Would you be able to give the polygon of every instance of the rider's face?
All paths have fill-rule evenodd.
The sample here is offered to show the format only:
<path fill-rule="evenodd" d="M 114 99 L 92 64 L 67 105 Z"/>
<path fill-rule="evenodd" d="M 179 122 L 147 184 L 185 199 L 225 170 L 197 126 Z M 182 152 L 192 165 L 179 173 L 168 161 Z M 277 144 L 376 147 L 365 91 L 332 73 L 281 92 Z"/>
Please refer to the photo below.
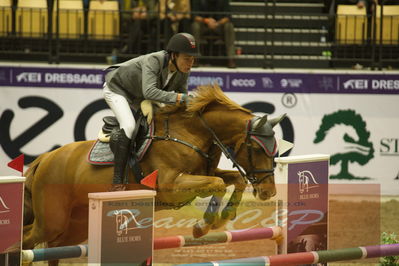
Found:
<path fill-rule="evenodd" d="M 191 69 L 194 63 L 195 57 L 187 54 L 181 53 L 177 55 L 176 59 L 176 63 L 180 71 L 184 73 L 188 73 Z"/>

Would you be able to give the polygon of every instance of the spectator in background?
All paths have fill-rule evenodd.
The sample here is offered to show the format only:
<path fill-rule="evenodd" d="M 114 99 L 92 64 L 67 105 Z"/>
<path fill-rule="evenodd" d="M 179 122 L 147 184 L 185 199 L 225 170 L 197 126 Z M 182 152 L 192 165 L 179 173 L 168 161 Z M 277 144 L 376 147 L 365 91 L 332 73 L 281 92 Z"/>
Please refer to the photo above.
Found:
<path fill-rule="evenodd" d="M 191 8 L 189 0 L 159 0 L 159 6 L 160 18 L 164 35 L 166 40 L 169 40 L 172 35 L 181 32 L 191 32 Z"/>
<path fill-rule="evenodd" d="M 352 2 L 352 4 L 356 4 L 356 6 L 360 9 L 364 9 L 366 10 L 367 18 L 367 33 L 366 31 L 367 42 L 370 43 L 373 38 L 372 33 L 372 18 L 376 2 L 378 1 L 376 0 L 351 0 L 353 1 L 347 0 L 348 1 Z"/>
<path fill-rule="evenodd" d="M 366 8 L 367 14 L 371 14 L 371 10 L 372 11 L 374 7 L 377 2 L 377 0 L 359 0 L 355 1 L 351 1 L 356 3 L 353 4 L 356 4 L 358 8 Z"/>
<path fill-rule="evenodd" d="M 192 15 L 193 17 L 192 32 L 196 40 L 200 43 L 204 36 L 208 34 L 215 34 L 224 39 L 228 62 L 227 66 L 231 69 L 236 67 L 234 60 L 235 52 L 235 48 L 234 44 L 235 40 L 235 36 L 234 27 L 231 21 L 230 6 L 230 0 L 192 0 Z"/>
<path fill-rule="evenodd" d="M 143 39 L 142 36 L 144 32 L 149 32 L 151 28 L 155 27 L 155 23 L 157 14 L 156 7 L 157 0 L 123 0 L 122 7 L 122 26 L 128 29 L 128 35 L 127 42 L 122 49 L 122 53 L 135 53 L 140 54 L 142 53 L 140 45 Z M 156 48 L 153 40 L 149 40 L 149 44 L 148 51 L 144 52 L 152 51 Z"/>

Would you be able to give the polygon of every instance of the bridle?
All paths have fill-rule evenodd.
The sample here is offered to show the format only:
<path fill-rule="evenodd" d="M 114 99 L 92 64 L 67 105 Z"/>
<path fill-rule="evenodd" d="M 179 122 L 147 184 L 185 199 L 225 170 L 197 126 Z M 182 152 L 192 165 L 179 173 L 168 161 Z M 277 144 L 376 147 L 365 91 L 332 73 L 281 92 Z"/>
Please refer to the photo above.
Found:
<path fill-rule="evenodd" d="M 256 169 L 254 165 L 252 156 L 254 148 L 253 147 L 253 143 L 250 139 L 258 141 L 256 142 L 261 142 L 261 140 L 256 137 L 269 138 L 274 138 L 274 136 L 270 136 L 260 133 L 255 130 L 253 130 L 252 121 L 253 120 L 249 120 L 247 124 L 245 144 L 247 148 L 248 160 L 249 166 L 249 170 L 246 177 L 251 183 L 252 184 L 258 184 L 262 182 L 267 178 L 274 175 L 274 167 L 270 169 Z M 270 153 L 265 150 L 267 149 L 264 149 L 264 151 L 268 156 L 273 157 L 276 151 L 276 145 L 274 141 L 274 144 L 273 151 Z M 264 177 L 258 178 L 254 175 L 258 173 L 265 173 Z"/>
<path fill-rule="evenodd" d="M 252 185 L 258 184 L 262 182 L 267 178 L 273 176 L 274 172 L 274 168 L 268 169 L 257 169 L 254 164 L 252 155 L 254 149 L 253 145 L 252 140 L 258 136 L 266 138 L 275 137 L 265 135 L 258 132 L 252 129 L 252 122 L 250 119 L 247 123 L 245 141 L 244 143 L 247 148 L 249 168 L 247 172 L 235 159 L 235 155 L 238 152 L 229 150 L 225 144 L 223 144 L 214 131 L 209 126 L 201 115 L 199 113 L 199 118 L 205 127 L 212 135 L 214 144 L 218 146 L 223 154 L 233 163 L 233 167 L 237 168 L 240 174 L 246 182 L 246 184 L 248 180 Z M 255 176 L 259 173 L 265 173 L 265 175 L 259 178 Z M 273 154 L 268 154 L 265 149 L 265 153 L 270 156 L 273 156 Z M 257 139 L 257 143 L 261 140 Z M 273 153 L 276 149 L 275 146 Z"/>
<path fill-rule="evenodd" d="M 201 115 L 201 113 L 198 113 L 198 117 L 206 129 L 211 133 L 213 142 L 232 163 L 234 168 L 236 167 L 246 184 L 248 181 L 253 185 L 260 184 L 267 178 L 273 176 L 274 172 L 274 168 L 266 169 L 256 169 L 253 159 L 253 151 L 254 153 L 253 141 L 257 142 L 263 149 L 266 155 L 272 158 L 276 152 L 276 146 L 274 136 L 269 134 L 264 134 L 253 128 L 254 120 L 247 121 L 245 142 L 243 144 L 247 147 L 249 169 L 245 170 L 235 159 L 237 152 L 227 147 L 218 137 L 212 128 L 207 123 Z M 169 123 L 167 118 L 164 123 L 164 136 L 148 136 L 147 139 L 173 141 L 182 144 L 191 148 L 209 161 L 213 159 L 209 154 L 203 151 L 198 147 L 190 143 L 170 136 L 169 131 Z M 268 150 L 266 143 L 265 142 L 271 141 L 273 151 Z M 261 173 L 265 173 L 265 175 L 259 178 L 255 175 Z M 242 146 L 238 146 L 238 150 Z"/>

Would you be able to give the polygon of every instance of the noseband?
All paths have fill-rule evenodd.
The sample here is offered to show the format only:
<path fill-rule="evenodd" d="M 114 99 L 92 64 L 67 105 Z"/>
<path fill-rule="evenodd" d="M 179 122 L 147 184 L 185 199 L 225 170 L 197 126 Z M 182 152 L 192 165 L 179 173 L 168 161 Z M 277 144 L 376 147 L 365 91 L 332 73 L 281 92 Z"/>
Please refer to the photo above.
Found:
<path fill-rule="evenodd" d="M 219 147 L 222 152 L 226 157 L 228 159 L 233 163 L 233 167 L 237 168 L 238 171 L 245 181 L 249 181 L 253 185 L 258 184 L 274 174 L 274 168 L 268 169 L 256 169 L 254 165 L 253 158 L 252 154 L 254 149 L 251 139 L 257 136 L 264 137 L 271 137 L 259 133 L 255 131 L 253 131 L 251 125 L 251 121 L 248 121 L 248 125 L 246 131 L 245 144 L 247 148 L 248 156 L 249 169 L 247 172 L 235 159 L 236 151 L 232 152 L 223 144 L 217 136 L 215 132 L 211 129 L 201 115 L 199 115 L 200 120 L 210 133 L 212 134 L 214 143 Z M 257 178 L 255 174 L 264 173 L 266 174 L 260 178 Z"/>

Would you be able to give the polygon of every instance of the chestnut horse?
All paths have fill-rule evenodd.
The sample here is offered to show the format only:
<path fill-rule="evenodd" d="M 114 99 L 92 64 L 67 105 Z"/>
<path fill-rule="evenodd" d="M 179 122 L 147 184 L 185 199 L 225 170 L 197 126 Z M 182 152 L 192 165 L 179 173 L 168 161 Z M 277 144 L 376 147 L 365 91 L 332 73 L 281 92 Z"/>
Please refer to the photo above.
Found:
<path fill-rule="evenodd" d="M 166 135 L 186 143 L 177 142 L 170 139 L 153 141 L 150 148 L 140 162 L 144 176 L 158 169 L 156 204 L 156 210 L 168 208 L 178 209 L 198 197 L 204 198 L 212 195 L 208 208 L 203 217 L 193 228 L 193 236 L 198 237 L 206 234 L 210 229 L 219 228 L 236 216 L 236 210 L 240 202 L 248 181 L 252 184 L 254 195 L 261 200 L 266 200 L 275 195 L 276 191 L 273 170 L 273 157 L 276 151 L 276 144 L 273 128 L 284 116 L 268 120 L 267 116 L 258 117 L 229 99 L 217 85 L 200 87 L 195 91 L 196 95 L 188 105 L 179 107 L 171 106 L 158 109 L 155 113 L 155 135 L 160 136 Z M 68 144 L 55 150 L 41 155 L 31 164 L 26 173 L 23 249 L 31 249 L 39 243 L 46 243 L 50 247 L 76 245 L 86 240 L 88 236 L 88 193 L 108 191 L 111 186 L 113 175 L 113 166 L 97 166 L 89 164 L 86 159 L 94 141 L 84 141 Z M 238 171 L 217 169 L 222 152 L 232 159 L 234 164 L 238 167 Z M 234 190 L 225 208 L 220 212 L 219 207 L 228 185 L 234 185 Z M 138 185 L 130 172 L 128 189 L 144 189 L 143 185 Z M 165 127 L 166 119 L 169 126 Z"/>

